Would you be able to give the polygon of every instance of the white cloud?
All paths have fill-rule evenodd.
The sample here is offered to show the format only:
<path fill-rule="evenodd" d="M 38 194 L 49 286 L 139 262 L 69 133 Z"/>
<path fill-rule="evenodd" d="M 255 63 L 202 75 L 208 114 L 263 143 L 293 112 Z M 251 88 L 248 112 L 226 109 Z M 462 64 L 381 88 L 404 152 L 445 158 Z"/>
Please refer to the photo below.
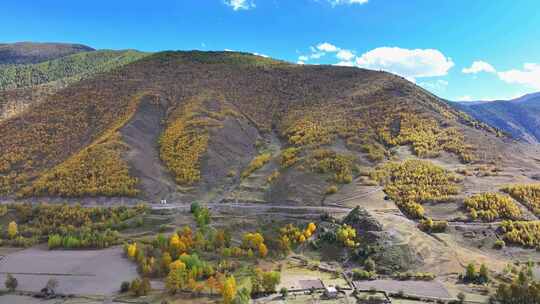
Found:
<path fill-rule="evenodd" d="M 345 4 L 364 4 L 368 3 L 368 0 L 328 0 L 332 5 L 333 6 Z"/>
<path fill-rule="evenodd" d="M 519 70 L 517 69 L 513 69 L 506 71 L 499 72 L 497 73 L 500 79 L 508 83 L 515 84 L 519 84 L 527 86 L 534 89 L 540 89 L 540 64 L 532 63 L 526 63 L 523 65 L 523 69 Z"/>
<path fill-rule="evenodd" d="M 463 95 L 465 96 L 461 96 L 457 98 L 457 101 L 471 101 L 473 100 L 471 96 L 469 95 Z"/>
<path fill-rule="evenodd" d="M 356 58 L 356 65 L 364 68 L 378 70 L 383 70 L 400 75 L 412 81 L 418 77 L 426 77 L 443 76 L 447 74 L 448 70 L 452 68 L 454 64 L 451 58 L 447 57 L 439 51 L 434 49 L 405 49 L 397 47 L 380 47 L 367 52 Z"/>
<path fill-rule="evenodd" d="M 318 44 L 316 48 L 321 51 L 326 52 L 335 52 L 339 51 L 339 48 L 338 48 L 334 45 L 327 42 L 322 43 Z"/>
<path fill-rule="evenodd" d="M 419 85 L 429 90 L 438 91 L 444 91 L 448 85 L 449 83 L 448 81 L 441 79 L 434 81 L 424 81 L 419 83 Z"/>
<path fill-rule="evenodd" d="M 341 61 L 335 64 L 334 65 L 338 66 L 342 66 L 351 67 L 355 66 L 355 63 L 351 61 Z"/>
<path fill-rule="evenodd" d="M 265 58 L 269 58 L 269 56 L 267 55 L 255 52 L 251 53 L 256 56 L 264 57 Z"/>
<path fill-rule="evenodd" d="M 350 62 L 355 56 L 352 51 L 344 49 L 340 49 L 336 55 L 337 58 L 343 61 L 345 61 Z"/>
<path fill-rule="evenodd" d="M 308 56 L 304 55 L 302 55 L 298 57 L 299 62 L 300 61 L 303 61 L 304 62 L 309 60 Z"/>
<path fill-rule="evenodd" d="M 310 58 L 311 59 L 318 59 L 325 55 L 325 53 L 323 52 L 315 52 L 317 53 L 313 53 L 309 56 Z"/>
<path fill-rule="evenodd" d="M 255 5 L 253 1 L 247 0 L 224 0 L 224 3 L 229 6 L 233 8 L 234 11 L 243 10 L 247 10 L 255 7 Z"/>
<path fill-rule="evenodd" d="M 476 74 L 481 72 L 494 73 L 496 72 L 495 68 L 490 64 L 484 61 L 478 60 L 480 61 L 474 61 L 470 67 L 461 69 L 463 70 L 461 71 L 466 74 Z"/>
<path fill-rule="evenodd" d="M 298 59 L 297 64 L 303 65 L 306 63 L 304 61 L 300 60 L 299 61 Z"/>

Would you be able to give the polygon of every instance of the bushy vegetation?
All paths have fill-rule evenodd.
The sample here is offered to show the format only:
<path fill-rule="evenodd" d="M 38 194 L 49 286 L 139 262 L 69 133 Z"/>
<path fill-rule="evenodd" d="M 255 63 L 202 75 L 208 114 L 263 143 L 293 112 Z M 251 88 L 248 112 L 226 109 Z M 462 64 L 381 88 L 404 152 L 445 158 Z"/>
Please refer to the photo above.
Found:
<path fill-rule="evenodd" d="M 525 185 L 514 185 L 505 187 L 501 190 L 507 193 L 512 197 L 522 203 L 532 212 L 536 215 L 540 215 L 540 184 L 527 184 Z"/>
<path fill-rule="evenodd" d="M 366 280 L 372 280 L 376 279 L 376 274 L 374 271 L 370 271 L 359 269 L 353 269 L 352 274 L 353 280 L 359 280 L 357 281 Z"/>
<path fill-rule="evenodd" d="M 301 151 L 301 148 L 294 147 L 290 147 L 285 149 L 281 152 L 280 162 L 281 166 L 282 169 L 288 168 L 294 165 L 300 160 L 298 156 Z"/>
<path fill-rule="evenodd" d="M 420 229 L 426 232 L 431 233 L 440 233 L 445 232 L 448 226 L 448 222 L 444 220 L 434 220 L 430 218 L 426 218 L 428 219 L 424 219 L 420 220 L 419 225 L 418 225 Z"/>
<path fill-rule="evenodd" d="M 458 189 L 459 179 L 450 172 L 427 161 L 421 160 L 407 160 L 400 163 L 387 163 L 377 168 L 371 175 L 372 178 L 378 181 L 384 186 L 384 190 L 389 197 L 396 202 L 396 203 L 404 213 L 413 218 L 424 218 L 424 210 L 421 204 L 427 201 L 441 201 L 447 198 L 448 196 L 458 194 Z"/>
<path fill-rule="evenodd" d="M 530 248 L 536 248 L 540 247 L 540 221 L 502 221 L 500 228 L 503 234 L 503 238 L 506 242 L 519 245 Z"/>
<path fill-rule="evenodd" d="M 420 117 L 414 114 L 408 113 L 401 113 L 399 120 L 399 132 L 394 136 L 391 131 L 391 124 L 387 125 L 380 134 L 385 142 L 392 145 L 403 145 L 410 144 L 415 154 L 421 157 L 437 157 L 442 150 L 457 154 L 463 162 L 467 163 L 473 160 L 472 147 L 464 143 L 463 135 L 455 128 L 441 128 L 439 124 L 435 119 L 431 118 Z"/>
<path fill-rule="evenodd" d="M 12 65 L 0 67 L 0 90 L 12 89 L 38 85 L 54 81 L 61 81 L 67 83 L 72 83 L 91 76 L 97 73 L 106 72 L 140 59 L 148 55 L 134 50 L 122 51 L 114 51 L 104 50 L 102 51 L 83 52 L 60 58 L 35 64 L 17 65 Z"/>
<path fill-rule="evenodd" d="M 303 229 L 297 226 L 292 224 L 288 224 L 283 227 L 279 228 L 279 238 L 278 242 L 280 251 L 285 255 L 290 251 L 298 246 L 303 244 L 312 237 L 312 236 L 316 231 L 317 227 L 316 224 L 311 222 Z"/>
<path fill-rule="evenodd" d="M 258 259 L 264 259 L 270 252 L 264 236 L 258 232 L 247 232 L 242 235 L 242 241 L 240 246 L 233 245 L 229 230 L 215 229 L 207 225 L 199 226 L 199 230 L 193 230 L 188 226 L 167 236 L 159 234 L 152 240 L 145 242 L 129 242 L 124 245 L 124 250 L 127 257 L 138 265 L 138 270 L 143 280 L 150 278 L 164 278 L 167 291 L 172 294 L 183 292 L 189 292 L 196 295 L 205 291 L 211 294 L 218 293 L 222 296 L 224 303 L 236 303 L 241 300 L 250 300 L 250 294 L 255 295 L 275 292 L 280 280 L 280 273 L 275 271 L 263 271 L 254 265 Z M 250 291 L 240 289 L 235 276 L 235 272 L 242 264 L 244 275 L 250 282 L 251 287 Z M 194 202 L 191 209 L 193 216 L 197 218 L 209 210 Z M 305 231 L 314 231 L 314 224 L 309 224 Z M 275 244 L 278 240 L 269 240 Z"/>
<path fill-rule="evenodd" d="M 231 106 L 223 102 L 223 97 L 218 94 L 216 95 L 208 92 L 193 98 L 183 105 L 177 108 L 169 120 L 167 127 L 159 139 L 160 153 L 160 157 L 167 167 L 174 175 L 177 183 L 181 185 L 191 185 L 199 182 L 201 178 L 200 165 L 200 159 L 208 149 L 209 133 L 210 128 L 222 127 L 222 121 L 228 116 L 235 116 L 239 115 Z M 216 100 L 218 109 L 211 111 L 209 105 L 204 102 L 205 98 L 212 100 Z"/>
<path fill-rule="evenodd" d="M 508 283 L 502 283 L 498 286 L 494 295 L 490 298 L 490 302 L 493 303 L 509 304 L 522 303 L 527 304 L 540 303 L 540 282 L 533 277 L 530 272 L 522 270 L 512 282 Z"/>
<path fill-rule="evenodd" d="M 318 149 L 314 150 L 308 161 L 308 163 L 312 171 L 323 174 L 329 173 L 333 174 L 332 180 L 338 183 L 348 183 L 352 182 L 353 176 L 353 169 L 354 157 L 351 155 L 344 155 L 328 149 Z"/>
<path fill-rule="evenodd" d="M 473 220 L 479 218 L 484 221 L 489 222 L 499 219 L 506 219 L 515 220 L 521 218 L 521 211 L 517 205 L 512 201 L 510 197 L 496 193 L 480 193 L 482 194 L 477 194 L 465 199 L 464 204 Z"/>
<path fill-rule="evenodd" d="M 128 221 L 144 213 L 146 209 L 143 205 L 132 208 L 122 206 L 118 207 L 105 208 L 99 207 L 85 208 L 79 205 L 53 205 L 41 204 L 33 206 L 29 204 L 15 204 L 9 206 L 9 212 L 18 222 L 12 221 L 2 237 L 6 243 L 16 246 L 29 246 L 41 241 L 47 241 L 50 249 L 61 248 L 71 249 L 88 248 L 104 248 L 118 243 L 119 239 L 117 231 L 129 227 Z"/>
<path fill-rule="evenodd" d="M 465 273 L 461 275 L 460 275 L 463 282 L 468 283 L 483 284 L 489 282 L 489 271 L 486 265 L 485 264 L 481 264 L 479 269 L 477 270 L 476 266 L 474 263 L 470 263 L 466 266 Z"/>
<path fill-rule="evenodd" d="M 250 163 L 246 169 L 241 173 L 241 178 L 245 178 L 251 175 L 252 173 L 261 168 L 267 163 L 271 160 L 271 154 L 269 153 L 262 153 L 254 158 Z"/>
<path fill-rule="evenodd" d="M 12 194 L 97 141 L 112 128 L 129 116 L 133 108 L 133 99 L 150 93 L 166 101 L 167 114 L 166 129 L 160 145 L 160 156 L 181 185 L 191 185 L 200 179 L 200 158 L 206 150 L 208 128 L 219 127 L 221 119 L 235 111 L 216 110 L 205 105 L 188 110 L 190 106 L 203 100 L 216 100 L 223 105 L 228 104 L 233 109 L 242 109 L 242 119 L 253 124 L 262 132 L 275 128 L 284 139 L 296 148 L 301 148 L 304 160 L 308 158 L 312 150 L 341 138 L 348 148 L 367 153 L 368 157 L 376 161 L 388 156 L 391 147 L 406 139 L 419 147 L 434 147 L 429 140 L 417 140 L 414 131 L 418 127 L 409 125 L 416 120 L 435 119 L 441 131 L 431 133 L 448 137 L 438 142 L 440 146 L 451 140 L 460 141 L 453 146 L 459 153 L 459 147 L 468 147 L 458 130 L 445 131 L 454 127 L 459 128 L 462 114 L 399 78 L 370 71 L 292 65 L 261 57 L 238 53 L 210 53 L 193 51 L 189 52 L 165 52 L 149 55 L 132 63 L 75 83 L 33 106 L 30 110 L 1 123 L 0 150 L 0 194 Z M 282 166 L 294 165 L 302 158 L 298 155 L 285 161 Z M 424 129 L 433 130 L 436 125 L 426 120 Z M 346 182 L 350 176 L 347 172 L 336 179 Z M 210 88 L 220 94 L 206 94 Z M 457 136 L 449 136 L 448 132 L 456 132 Z M 400 137 L 399 141 L 392 142 L 393 137 Z M 400 114 L 408 112 L 409 118 Z M 404 93 L 396 97 L 396 91 Z"/>
<path fill-rule="evenodd" d="M 398 280 L 413 280 L 426 281 L 430 281 L 434 280 L 436 276 L 432 273 L 426 272 L 416 272 L 408 271 L 406 272 L 400 272 L 393 274 L 393 277 Z"/>
<path fill-rule="evenodd" d="M 49 103 L 40 103 L 33 108 L 37 111 L 29 112 L 5 122 L 0 123 L 0 127 L 6 131 L 0 134 L 0 148 L 4 153 L 0 155 L 0 193 L 6 194 L 16 192 L 19 196 L 38 195 L 59 195 L 68 196 L 91 195 L 112 195 L 117 194 L 134 195 L 136 181 L 128 175 L 125 162 L 121 161 L 119 155 L 122 151 L 122 145 L 118 138 L 117 131 L 131 118 L 138 106 L 141 96 L 124 96 L 114 101 L 114 106 L 109 100 L 105 101 L 106 89 L 102 95 L 85 96 L 79 91 L 63 90 L 64 96 L 58 96 Z M 36 182 L 35 188 L 27 184 L 41 174 L 42 178 Z M 80 109 L 86 109 L 94 114 L 89 116 Z M 69 103 L 63 104 L 69 98 Z"/>
<path fill-rule="evenodd" d="M 94 196 L 135 196 L 139 194 L 139 190 L 137 189 L 138 179 L 130 176 L 127 162 L 121 158 L 121 154 L 123 147 L 116 133 L 112 139 L 104 142 L 91 145 L 40 177 L 29 187 L 23 188 L 19 194 L 22 196 L 50 196 L 71 197 Z"/>

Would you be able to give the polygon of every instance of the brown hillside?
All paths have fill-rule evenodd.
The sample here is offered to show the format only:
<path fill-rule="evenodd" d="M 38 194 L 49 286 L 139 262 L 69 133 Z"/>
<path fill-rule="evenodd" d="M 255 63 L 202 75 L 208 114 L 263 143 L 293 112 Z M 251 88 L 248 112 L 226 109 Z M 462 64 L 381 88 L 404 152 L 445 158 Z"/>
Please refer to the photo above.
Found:
<path fill-rule="evenodd" d="M 419 157 L 436 157 L 442 153 L 451 155 L 465 163 L 498 156 L 496 145 L 502 143 L 490 129 L 480 125 L 408 81 L 390 74 L 354 68 L 327 66 L 300 66 L 247 54 L 226 52 L 164 52 L 152 55 L 123 67 L 74 84 L 58 92 L 22 114 L 0 123 L 0 190 L 4 196 L 119 196 L 134 195 L 154 199 L 165 196 L 182 201 L 194 199 L 212 200 L 287 201 L 306 204 L 320 204 L 329 186 L 349 183 L 358 176 L 360 167 L 370 167 L 383 160 L 392 158 L 394 147 L 408 144 Z M 93 170 L 93 178 L 82 178 L 93 185 L 71 185 L 73 174 L 81 174 L 73 160 L 83 161 L 88 153 L 88 147 L 112 149 L 109 157 L 121 156 L 116 173 L 123 172 L 124 159 L 131 175 L 112 179 L 98 176 L 110 174 L 111 170 Z M 92 193 L 55 190 L 64 189 L 92 189 Z M 137 191 L 130 189 L 133 178 L 138 178 Z M 45 183 L 43 176 L 54 176 Z M 93 168 L 106 167 L 94 163 Z M 104 157 L 104 163 L 112 159 Z"/>

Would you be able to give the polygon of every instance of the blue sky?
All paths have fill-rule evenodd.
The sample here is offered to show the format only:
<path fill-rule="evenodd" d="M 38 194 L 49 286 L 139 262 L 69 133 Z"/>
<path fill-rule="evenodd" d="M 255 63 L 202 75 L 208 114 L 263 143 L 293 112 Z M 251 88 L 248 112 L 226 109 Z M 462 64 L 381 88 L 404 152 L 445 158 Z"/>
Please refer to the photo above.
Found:
<path fill-rule="evenodd" d="M 306 64 L 342 64 L 389 71 L 404 76 L 440 96 L 452 100 L 512 98 L 530 92 L 540 91 L 540 3 L 536 0 L 376 0 L 210 0 L 140 1 L 102 0 L 84 1 L 62 0 L 3 0 L 0 4 L 0 42 L 35 41 L 78 42 L 100 49 L 123 49 L 130 48 L 148 51 L 180 49 L 222 50 L 226 49 L 253 52 L 293 62 L 302 62 Z"/>

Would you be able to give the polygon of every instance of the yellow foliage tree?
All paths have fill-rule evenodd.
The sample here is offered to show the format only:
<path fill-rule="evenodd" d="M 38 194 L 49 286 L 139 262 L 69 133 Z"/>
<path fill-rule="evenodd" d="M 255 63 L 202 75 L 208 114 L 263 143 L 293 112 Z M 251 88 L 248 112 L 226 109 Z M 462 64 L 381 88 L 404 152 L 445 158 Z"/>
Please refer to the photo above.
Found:
<path fill-rule="evenodd" d="M 230 275 L 232 276 L 227 277 L 225 280 L 223 288 L 223 300 L 224 304 L 231 304 L 236 296 L 237 292 L 236 280 L 234 276 Z"/>
<path fill-rule="evenodd" d="M 261 243 L 260 245 L 259 243 L 258 252 L 259 250 L 259 255 L 263 258 L 267 256 L 268 252 L 267 246 L 263 243 Z"/>
<path fill-rule="evenodd" d="M 8 234 L 9 238 L 13 239 L 18 233 L 18 227 L 15 221 L 11 221 L 8 225 Z"/>

